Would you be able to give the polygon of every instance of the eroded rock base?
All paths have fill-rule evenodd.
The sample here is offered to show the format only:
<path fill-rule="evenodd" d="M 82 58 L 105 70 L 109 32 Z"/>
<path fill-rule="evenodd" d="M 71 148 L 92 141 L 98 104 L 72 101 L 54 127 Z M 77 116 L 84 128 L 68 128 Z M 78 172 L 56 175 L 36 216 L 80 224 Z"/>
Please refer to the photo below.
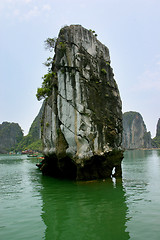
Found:
<path fill-rule="evenodd" d="M 52 176 L 58 178 L 65 178 L 75 180 L 87 180 L 100 179 L 109 178 L 113 176 L 116 177 L 122 177 L 121 162 L 123 158 L 123 152 L 121 151 L 117 151 L 115 152 L 111 152 L 107 154 L 104 156 L 100 156 L 96 155 L 86 160 L 85 158 L 85 165 L 81 164 L 76 164 L 76 162 L 71 159 L 72 158 L 67 157 L 59 159 L 54 155 L 46 156 L 40 168 L 43 174 L 46 175 Z M 113 168 L 114 170 L 114 175 L 113 172 Z"/>

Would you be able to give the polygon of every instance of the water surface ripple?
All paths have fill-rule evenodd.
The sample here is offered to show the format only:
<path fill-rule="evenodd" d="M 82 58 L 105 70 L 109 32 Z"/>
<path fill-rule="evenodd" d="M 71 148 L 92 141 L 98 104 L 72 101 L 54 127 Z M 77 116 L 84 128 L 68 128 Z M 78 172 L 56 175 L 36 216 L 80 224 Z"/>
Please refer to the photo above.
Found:
<path fill-rule="evenodd" d="M 41 175 L 36 166 L 36 158 L 28 158 L 24 155 L 9 156 L 0 154 L 0 239 L 5 240 L 31 240 L 39 240 L 43 239 L 48 240 L 68 240 L 72 239 L 77 240 L 125 240 L 129 239 L 136 240 L 151 239 L 160 240 L 160 150 L 139 150 L 135 151 L 126 151 L 122 165 L 123 169 L 123 178 L 103 181 L 76 182 L 74 181 L 60 180 Z"/>

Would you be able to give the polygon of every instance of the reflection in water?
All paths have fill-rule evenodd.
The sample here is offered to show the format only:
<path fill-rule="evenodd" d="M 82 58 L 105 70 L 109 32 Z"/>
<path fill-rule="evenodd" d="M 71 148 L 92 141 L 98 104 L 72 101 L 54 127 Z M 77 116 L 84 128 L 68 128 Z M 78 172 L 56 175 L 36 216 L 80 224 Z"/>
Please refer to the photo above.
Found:
<path fill-rule="evenodd" d="M 123 240 L 128 239 L 133 240 L 160 239 L 160 150 L 137 150 L 135 151 L 126 151 L 122 166 L 123 173 L 122 184 L 121 181 L 111 181 L 111 180 L 95 182 L 78 182 L 64 181 L 42 176 L 35 166 L 35 159 L 28 159 L 27 156 L 10 156 L 0 155 L 0 239 L 5 240 L 11 239 L 14 240 L 25 240 L 30 239 L 39 240 L 43 239 L 50 240 L 66 240 L 70 239 L 77 240 Z"/>
<path fill-rule="evenodd" d="M 157 149 L 156 152 L 158 157 L 160 157 L 160 149 Z"/>
<path fill-rule="evenodd" d="M 124 157 L 133 161 L 136 159 L 140 159 L 139 160 L 143 159 L 152 155 L 152 150 L 127 150 L 129 151 L 125 151 L 124 156 Z"/>
<path fill-rule="evenodd" d="M 137 150 L 135 151 L 127 151 L 126 150 L 122 168 L 123 170 L 123 184 L 126 194 L 126 202 L 128 209 L 128 213 L 127 215 L 129 219 L 126 223 L 127 229 L 129 231 L 131 239 L 135 240 L 154 239 L 160 239 L 160 213 L 160 189 L 159 185 L 160 181 L 160 159 L 158 150 Z"/>
<path fill-rule="evenodd" d="M 40 193 L 41 185 L 39 184 L 39 180 L 41 177 L 40 173 L 36 171 L 35 164 L 35 159 L 32 164 L 31 160 L 27 159 L 27 156 L 19 155 L 7 156 L 9 155 L 0 155 L 0 240 L 10 240 L 8 239 L 16 240 L 27 240 L 29 239 L 40 240 L 44 234 L 45 229 L 45 225 L 40 216 L 42 202 Z"/>
<path fill-rule="evenodd" d="M 106 240 L 129 239 L 129 235 L 126 231 L 126 218 L 127 206 L 126 208 L 124 193 L 121 180 L 119 180 L 116 184 L 109 180 L 105 182 L 74 182 L 55 179 L 43 176 L 42 183 L 43 187 L 41 192 L 43 203 L 43 209 L 42 218 L 46 226 L 45 240 L 58 239 L 69 240 L 71 239 L 88 240 L 92 239 L 97 240 Z"/>

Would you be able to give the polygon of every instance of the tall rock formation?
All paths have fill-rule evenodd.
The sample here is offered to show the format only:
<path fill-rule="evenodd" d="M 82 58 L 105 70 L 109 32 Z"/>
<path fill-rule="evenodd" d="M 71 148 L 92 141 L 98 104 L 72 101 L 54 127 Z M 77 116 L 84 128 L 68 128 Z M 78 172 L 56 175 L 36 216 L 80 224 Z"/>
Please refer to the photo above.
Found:
<path fill-rule="evenodd" d="M 50 174 L 54 176 L 71 178 L 76 179 L 94 179 L 110 177 L 115 166 L 115 175 L 121 176 L 121 161 L 123 157 L 123 152 L 121 147 L 122 135 L 122 122 L 121 101 L 117 85 L 114 79 L 114 75 L 110 63 L 109 49 L 98 40 L 91 30 L 88 30 L 79 25 L 71 25 L 61 29 L 56 44 L 52 68 L 53 75 L 52 84 L 52 94 L 46 101 L 44 110 L 42 140 L 43 140 L 45 159 L 42 168 L 43 174 Z"/>
<path fill-rule="evenodd" d="M 23 133 L 21 128 L 18 123 L 2 122 L 4 123 L 0 124 L 0 153 L 5 154 L 3 153 L 8 153 L 12 148 L 16 148 L 14 147 L 21 141 L 23 137 Z"/>
<path fill-rule="evenodd" d="M 137 112 L 133 112 L 132 111 L 128 112 L 125 112 L 123 115 L 123 139 L 122 144 L 125 149 L 133 149 L 146 148 L 150 148 L 152 147 L 151 142 L 151 136 L 150 132 L 147 132 L 146 126 L 141 115 Z"/>
<path fill-rule="evenodd" d="M 156 133 L 156 137 L 160 137 L 160 117 L 157 123 Z"/>
<path fill-rule="evenodd" d="M 152 140 L 152 144 L 154 148 L 160 148 L 160 117 L 157 123 L 156 131 L 156 135 Z"/>

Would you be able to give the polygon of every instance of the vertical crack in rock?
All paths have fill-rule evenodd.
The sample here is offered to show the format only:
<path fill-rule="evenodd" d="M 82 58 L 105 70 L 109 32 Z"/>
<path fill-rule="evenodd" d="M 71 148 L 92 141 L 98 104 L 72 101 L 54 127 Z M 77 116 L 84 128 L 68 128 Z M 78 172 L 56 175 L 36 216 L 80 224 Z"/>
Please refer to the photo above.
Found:
<path fill-rule="evenodd" d="M 71 25 L 61 29 L 57 41 L 55 49 L 55 54 L 52 69 L 56 76 L 53 80 L 53 88 L 52 95 L 46 101 L 43 117 L 42 136 L 45 159 L 41 169 L 44 174 L 49 174 L 56 177 L 62 177 L 80 180 L 97 179 L 111 177 L 113 168 L 115 168 L 115 176 L 121 176 L 121 162 L 123 158 L 123 151 L 121 146 L 122 136 L 122 120 L 121 101 L 119 91 L 115 81 L 113 71 L 110 65 L 110 58 L 108 48 L 97 40 L 93 33 L 79 25 Z"/>

